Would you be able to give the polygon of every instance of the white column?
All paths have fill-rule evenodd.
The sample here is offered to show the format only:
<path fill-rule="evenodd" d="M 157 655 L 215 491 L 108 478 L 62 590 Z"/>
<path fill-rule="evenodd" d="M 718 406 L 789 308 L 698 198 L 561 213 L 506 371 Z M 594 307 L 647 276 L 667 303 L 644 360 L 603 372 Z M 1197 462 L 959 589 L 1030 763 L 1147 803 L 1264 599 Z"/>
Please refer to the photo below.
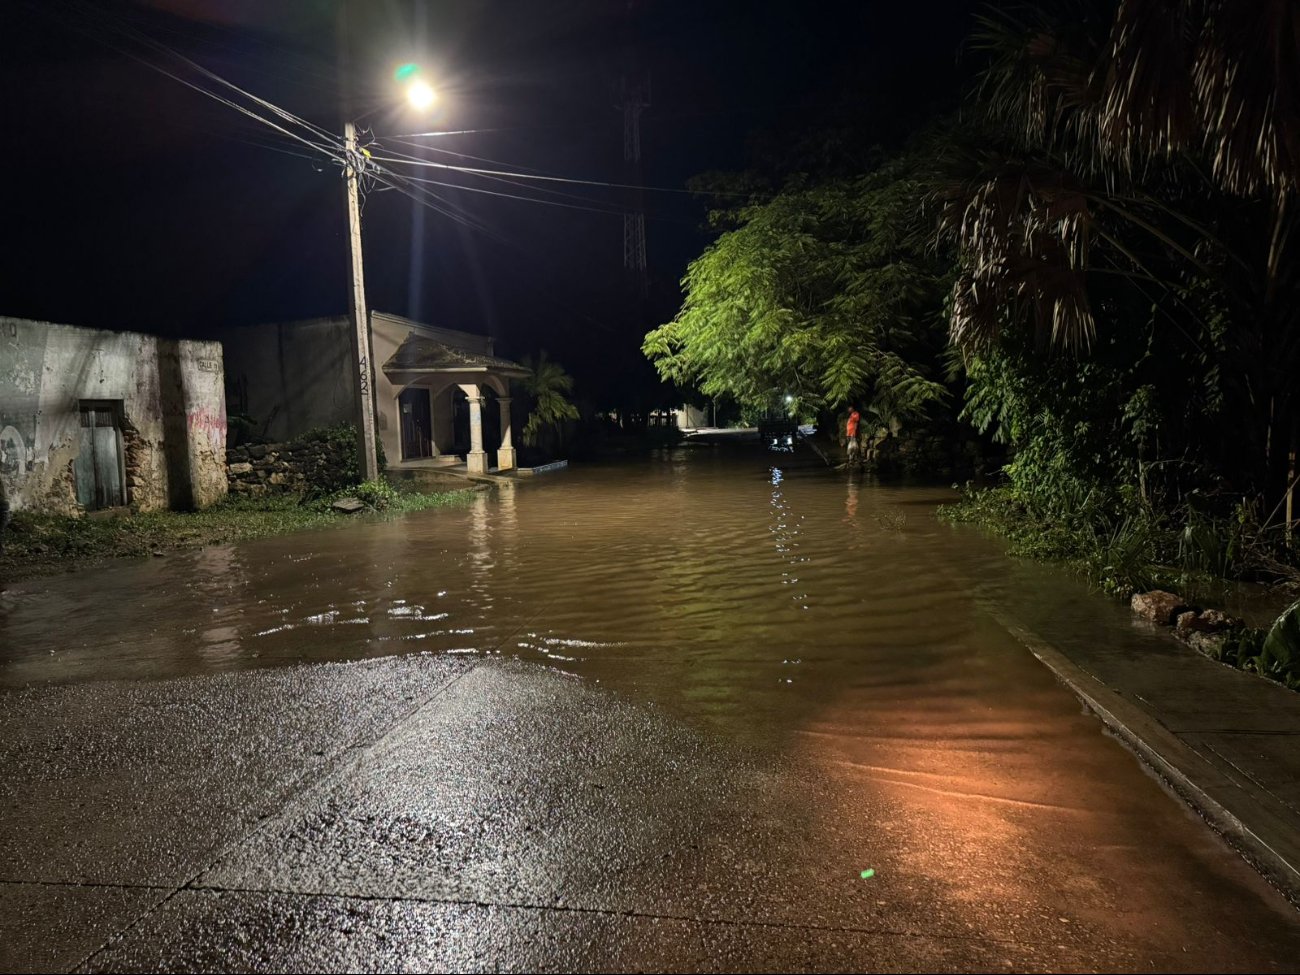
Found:
<path fill-rule="evenodd" d="M 511 404 L 511 397 L 497 397 L 500 409 L 500 445 L 498 453 L 498 469 L 503 471 L 516 469 L 516 459 L 512 441 L 511 418 L 510 408 Z"/>
<path fill-rule="evenodd" d="M 486 474 L 488 470 L 487 455 L 483 447 L 482 414 L 483 395 L 476 385 L 473 393 L 468 396 L 470 411 L 470 426 L 471 448 L 467 456 L 467 468 L 470 473 Z"/>

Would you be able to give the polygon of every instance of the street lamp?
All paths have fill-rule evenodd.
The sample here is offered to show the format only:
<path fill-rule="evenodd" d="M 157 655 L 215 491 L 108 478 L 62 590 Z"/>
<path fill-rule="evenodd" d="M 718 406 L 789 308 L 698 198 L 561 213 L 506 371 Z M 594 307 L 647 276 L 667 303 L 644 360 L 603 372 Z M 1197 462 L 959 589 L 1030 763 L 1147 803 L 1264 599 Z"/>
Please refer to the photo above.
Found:
<path fill-rule="evenodd" d="M 361 238 L 359 176 L 369 152 L 358 147 L 355 121 L 349 120 L 344 123 L 346 192 L 348 214 L 350 258 L 349 272 L 354 364 L 357 371 L 357 410 L 359 421 L 359 442 L 360 466 L 367 482 L 379 479 L 377 447 L 373 357 L 368 308 L 365 297 L 363 260 Z M 408 102 L 419 111 L 431 107 L 437 99 L 435 90 L 419 77 L 419 67 L 413 64 L 404 64 L 394 72 L 395 80 L 405 85 Z"/>
<path fill-rule="evenodd" d="M 411 105 L 418 110 L 423 111 L 431 107 L 437 99 L 436 91 L 424 81 L 417 79 L 408 86 L 407 97 Z"/>

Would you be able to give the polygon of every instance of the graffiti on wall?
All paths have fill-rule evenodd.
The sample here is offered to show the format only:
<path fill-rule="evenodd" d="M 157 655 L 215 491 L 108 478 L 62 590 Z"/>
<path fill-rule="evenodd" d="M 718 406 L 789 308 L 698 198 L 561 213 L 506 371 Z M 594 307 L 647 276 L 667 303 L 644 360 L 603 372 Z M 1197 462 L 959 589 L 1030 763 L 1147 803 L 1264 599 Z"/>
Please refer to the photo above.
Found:
<path fill-rule="evenodd" d="M 24 438 L 21 432 L 12 425 L 6 425 L 0 431 L 0 474 L 15 480 L 32 469 L 34 461 L 32 448 L 28 446 L 29 441 Z"/>
<path fill-rule="evenodd" d="M 37 426 L 46 347 L 46 335 L 12 319 L 4 320 L 0 333 L 0 476 L 6 477 L 13 486 L 33 470 L 37 445 Z"/>
<path fill-rule="evenodd" d="M 191 439 L 200 436 L 205 437 L 214 453 L 223 448 L 227 422 L 224 410 L 216 410 L 206 407 L 196 407 L 187 412 L 187 424 Z"/>

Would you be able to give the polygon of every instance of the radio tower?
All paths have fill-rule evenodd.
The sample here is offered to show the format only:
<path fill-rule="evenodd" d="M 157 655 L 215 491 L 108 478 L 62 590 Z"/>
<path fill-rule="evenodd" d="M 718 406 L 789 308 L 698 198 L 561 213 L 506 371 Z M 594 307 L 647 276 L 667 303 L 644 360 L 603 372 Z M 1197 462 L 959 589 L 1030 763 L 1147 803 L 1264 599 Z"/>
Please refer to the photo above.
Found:
<path fill-rule="evenodd" d="M 618 88 L 616 106 L 623 113 L 623 151 L 624 163 L 623 182 L 632 188 L 627 190 L 623 223 L 623 263 L 630 287 L 640 298 L 645 298 L 648 291 L 644 211 L 643 176 L 641 160 L 640 115 L 651 104 L 649 72 L 640 68 L 634 41 L 635 31 L 634 19 L 638 8 L 643 5 L 643 0 L 627 0 L 625 11 L 623 55 L 623 69 Z"/>

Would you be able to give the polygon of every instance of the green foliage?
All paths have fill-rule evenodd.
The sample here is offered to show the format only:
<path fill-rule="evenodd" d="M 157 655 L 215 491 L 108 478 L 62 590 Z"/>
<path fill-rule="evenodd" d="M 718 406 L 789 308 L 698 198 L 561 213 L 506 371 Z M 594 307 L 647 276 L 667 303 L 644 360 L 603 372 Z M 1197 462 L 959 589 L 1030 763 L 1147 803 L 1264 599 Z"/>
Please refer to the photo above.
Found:
<path fill-rule="evenodd" d="M 530 374 L 521 382 L 532 403 L 528 418 L 522 432 L 523 442 L 529 446 L 536 446 L 549 438 L 558 439 L 564 421 L 579 419 L 579 410 L 568 398 L 573 388 L 573 380 L 559 363 L 549 359 L 544 349 L 536 358 L 527 357 L 524 362 Z"/>
<path fill-rule="evenodd" d="M 360 462 L 357 427 L 352 423 L 346 422 L 327 427 L 315 428 L 296 438 L 293 443 L 300 446 L 320 446 L 329 456 L 338 458 L 338 466 L 328 471 L 319 473 L 311 488 L 315 491 L 326 493 L 361 483 L 364 477 Z M 381 472 L 386 469 L 386 458 L 381 440 L 376 442 L 378 465 Z"/>
<path fill-rule="evenodd" d="M 915 161 L 900 157 L 863 176 L 811 185 L 796 180 L 768 201 L 751 203 L 714 219 L 731 226 L 690 266 L 683 282 L 687 297 L 676 319 L 648 333 L 642 347 L 663 378 L 712 396 L 728 395 L 743 407 L 766 408 L 774 396 L 792 395 L 801 413 L 837 407 L 855 400 L 871 401 L 894 417 L 914 418 L 945 394 L 937 365 L 941 350 L 945 264 L 930 248 L 919 206 L 924 194 L 914 173 Z"/>
<path fill-rule="evenodd" d="M 1300 686 L 1300 601 L 1297 601 L 1281 614 L 1269 630 L 1258 655 L 1253 662 L 1258 672 L 1294 687 Z"/>
<path fill-rule="evenodd" d="M 1035 513 L 1013 487 L 993 488 L 968 494 L 960 503 L 943 507 L 939 515 L 952 522 L 978 524 L 1008 538 L 1011 554 L 1048 561 L 1060 561 L 1079 570 L 1103 591 L 1121 596 L 1171 583 L 1178 571 L 1166 563 L 1173 536 L 1147 508 L 1135 503 L 1125 504 L 1076 482 L 1056 485 L 1055 498 L 1069 505 L 1049 517 Z"/>
<path fill-rule="evenodd" d="M 398 493 L 386 480 L 380 480 L 361 482 L 350 493 L 376 511 L 386 510 L 393 506 L 398 497 Z"/>
<path fill-rule="evenodd" d="M 1089 424 L 1085 440 L 1113 429 L 1119 457 L 1108 483 L 1135 485 L 1152 503 L 1182 503 L 1193 490 L 1265 499 L 1271 508 L 1287 485 L 1281 457 L 1295 443 L 1300 423 L 1300 343 L 1300 268 L 1296 208 L 1287 201 L 1295 170 L 1278 162 L 1297 150 L 1289 136 L 1299 106 L 1271 109 L 1276 97 L 1271 17 L 1295 15 L 1224 0 L 1189 0 L 1163 5 L 1091 0 L 1038 0 L 992 8 L 979 20 L 971 45 L 985 60 L 964 127 L 941 158 L 936 190 L 943 239 L 953 242 L 960 266 L 950 303 L 952 335 L 968 355 L 983 358 L 1007 339 L 1072 353 L 1081 377 L 1096 361 L 1112 370 L 1075 415 Z M 1049 373 L 1026 366 L 1025 382 L 1047 380 Z M 1153 472 L 1163 481 L 1164 500 L 1144 480 Z"/>

